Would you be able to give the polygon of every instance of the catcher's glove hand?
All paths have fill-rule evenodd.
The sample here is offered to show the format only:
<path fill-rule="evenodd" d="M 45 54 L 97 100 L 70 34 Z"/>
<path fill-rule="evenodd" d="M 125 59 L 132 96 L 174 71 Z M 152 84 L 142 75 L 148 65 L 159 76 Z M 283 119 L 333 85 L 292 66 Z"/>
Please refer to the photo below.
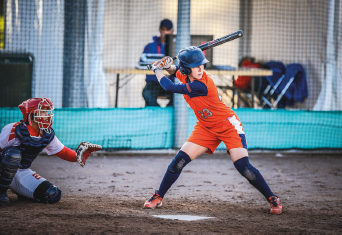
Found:
<path fill-rule="evenodd" d="M 89 157 L 91 153 L 102 149 L 102 146 L 96 144 L 92 144 L 88 142 L 81 142 L 77 148 L 76 151 L 77 160 L 82 167 L 84 167 L 86 161 Z"/>

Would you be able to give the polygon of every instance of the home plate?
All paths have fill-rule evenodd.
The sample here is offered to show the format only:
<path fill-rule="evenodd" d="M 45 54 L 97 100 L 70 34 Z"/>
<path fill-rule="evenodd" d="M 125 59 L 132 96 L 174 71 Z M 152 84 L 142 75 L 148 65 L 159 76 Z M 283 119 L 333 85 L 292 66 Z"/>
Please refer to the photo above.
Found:
<path fill-rule="evenodd" d="M 155 217 L 166 219 L 178 220 L 187 221 L 193 221 L 207 219 L 216 218 L 214 217 L 208 217 L 200 216 L 184 215 L 152 215 Z"/>

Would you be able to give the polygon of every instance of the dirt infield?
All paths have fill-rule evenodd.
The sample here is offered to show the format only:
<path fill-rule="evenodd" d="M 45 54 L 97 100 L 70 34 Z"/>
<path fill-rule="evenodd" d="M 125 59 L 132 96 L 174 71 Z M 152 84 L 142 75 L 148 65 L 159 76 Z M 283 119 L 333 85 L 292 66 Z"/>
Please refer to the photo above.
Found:
<path fill-rule="evenodd" d="M 261 172 L 273 191 L 280 197 L 284 208 L 281 215 L 269 215 L 270 207 L 263 196 L 246 181 L 235 169 L 228 155 L 215 154 L 214 156 L 205 155 L 198 158 L 184 169 L 178 181 L 172 187 L 163 200 L 163 207 L 153 210 L 142 209 L 144 201 L 151 196 L 158 187 L 168 165 L 174 157 L 173 155 L 155 156 L 118 156 L 100 155 L 89 158 L 84 169 L 76 163 L 70 163 L 53 156 L 39 156 L 31 168 L 64 191 L 62 199 L 58 204 L 42 204 L 18 199 L 15 194 L 9 192 L 10 206 L 0 207 L 0 233 L 24 233 L 47 232 L 70 233 L 126 233 L 130 232 L 139 233 L 184 233 L 188 232 L 203 233 L 209 232 L 230 233 L 279 233 L 283 232 L 304 233 L 342 233 L 342 156 L 337 154 L 328 155 L 286 154 L 282 157 L 276 157 L 272 154 L 251 154 L 250 161 Z M 152 215 L 190 215 L 215 217 L 211 219 L 195 221 L 183 221 L 157 218 Z"/>

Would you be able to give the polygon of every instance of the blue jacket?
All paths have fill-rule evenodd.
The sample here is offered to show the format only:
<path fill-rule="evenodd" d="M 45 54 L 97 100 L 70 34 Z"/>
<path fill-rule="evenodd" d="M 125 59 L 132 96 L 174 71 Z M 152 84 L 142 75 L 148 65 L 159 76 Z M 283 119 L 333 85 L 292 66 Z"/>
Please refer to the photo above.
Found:
<path fill-rule="evenodd" d="M 155 36 L 153 37 L 153 41 L 152 43 L 148 43 L 145 47 L 139 62 L 140 66 L 140 68 L 138 64 L 136 67 L 141 69 L 143 67 L 147 65 L 145 64 L 149 64 L 155 61 L 164 57 L 165 55 L 165 44 L 161 43 L 160 38 L 161 37 Z M 146 75 L 146 82 L 154 82 L 159 83 L 155 75 Z M 147 54 L 147 59 L 146 60 L 146 56 Z M 148 55 L 151 55 L 150 58 Z"/>

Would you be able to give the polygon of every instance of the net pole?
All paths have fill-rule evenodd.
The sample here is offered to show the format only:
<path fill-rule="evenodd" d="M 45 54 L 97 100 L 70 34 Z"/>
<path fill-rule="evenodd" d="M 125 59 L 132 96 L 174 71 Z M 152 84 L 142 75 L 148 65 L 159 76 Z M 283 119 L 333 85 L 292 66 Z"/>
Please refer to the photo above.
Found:
<path fill-rule="evenodd" d="M 86 98 L 84 80 L 84 76 L 85 42 L 86 28 L 84 23 L 86 18 L 86 1 L 80 0 L 75 1 L 73 0 L 65 0 L 64 19 L 65 23 L 64 42 L 64 55 L 63 78 L 63 87 L 64 91 L 63 96 L 63 107 L 86 107 Z"/>
<path fill-rule="evenodd" d="M 186 103 L 183 97 L 183 95 L 179 94 L 174 94 L 174 103 L 175 115 L 174 122 L 175 131 L 174 148 L 180 148 L 187 139 L 188 119 L 188 108 Z M 190 12 L 191 0 L 178 0 L 178 8 L 177 25 L 176 48 L 177 55 L 179 51 L 185 47 L 190 46 Z M 176 77 L 174 81 L 179 83 L 179 81 Z"/>

